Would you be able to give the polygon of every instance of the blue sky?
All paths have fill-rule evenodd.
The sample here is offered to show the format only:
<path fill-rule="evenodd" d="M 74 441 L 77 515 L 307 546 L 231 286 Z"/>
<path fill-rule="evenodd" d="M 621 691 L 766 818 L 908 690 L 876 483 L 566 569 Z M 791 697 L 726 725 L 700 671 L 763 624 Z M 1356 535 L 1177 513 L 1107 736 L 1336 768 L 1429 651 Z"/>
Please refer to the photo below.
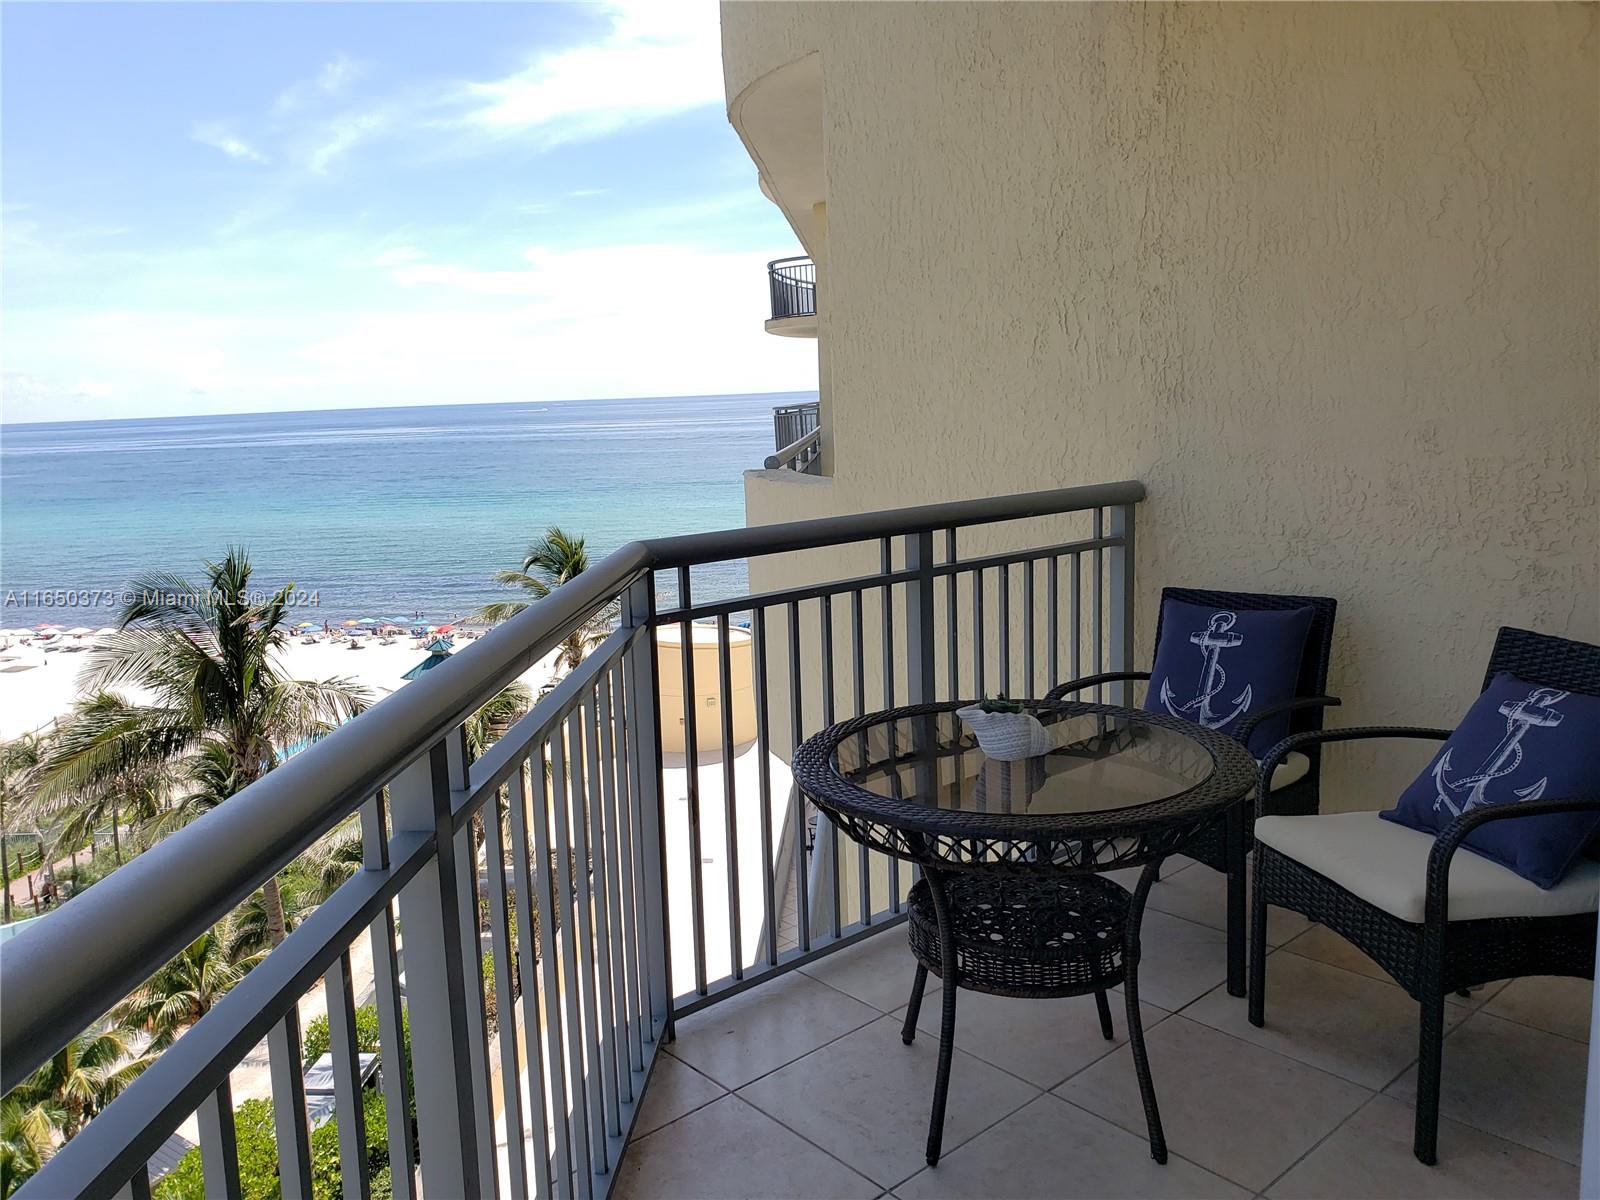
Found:
<path fill-rule="evenodd" d="M 798 251 L 792 230 L 758 190 L 755 169 L 725 118 L 716 5 L 644 1 L 624 4 L 457 3 L 6 3 L 0 15 L 0 229 L 5 421 L 23 421 L 383 405 L 786 390 L 816 387 L 815 343 L 765 335 L 765 260 Z"/>

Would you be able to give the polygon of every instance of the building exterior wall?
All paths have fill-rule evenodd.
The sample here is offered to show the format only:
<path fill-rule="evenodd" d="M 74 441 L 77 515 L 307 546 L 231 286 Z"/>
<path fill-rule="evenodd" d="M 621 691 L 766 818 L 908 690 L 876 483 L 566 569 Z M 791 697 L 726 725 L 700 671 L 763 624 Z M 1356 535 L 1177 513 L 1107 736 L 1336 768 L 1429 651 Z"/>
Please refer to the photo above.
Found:
<path fill-rule="evenodd" d="M 1591 4 L 1256 5 L 725 3 L 721 12 L 729 101 L 776 68 L 813 51 L 821 54 L 827 218 L 820 337 L 827 378 L 831 478 L 798 485 L 753 472 L 746 480 L 750 524 L 1133 477 L 1149 486 L 1138 516 L 1139 660 L 1148 661 L 1156 595 L 1164 583 L 1334 595 L 1341 603 L 1331 687 L 1347 699 L 1341 722 L 1451 723 L 1475 693 L 1496 627 L 1504 623 L 1600 641 L 1600 370 L 1600 238 L 1597 8 Z M 1329 781 L 1337 805 L 1385 804 L 1427 750 L 1335 754 Z M 757 589 L 796 582 L 820 565 L 810 560 L 752 564 Z"/>

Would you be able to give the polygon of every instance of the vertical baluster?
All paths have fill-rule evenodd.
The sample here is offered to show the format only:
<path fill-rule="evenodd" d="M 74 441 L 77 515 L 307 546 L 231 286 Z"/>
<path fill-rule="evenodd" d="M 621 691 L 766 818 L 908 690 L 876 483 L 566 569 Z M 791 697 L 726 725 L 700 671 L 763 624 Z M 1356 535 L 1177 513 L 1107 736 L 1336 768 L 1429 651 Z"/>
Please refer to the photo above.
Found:
<path fill-rule="evenodd" d="M 392 907 L 387 905 L 369 927 L 369 940 L 373 956 L 374 1000 L 379 1025 L 381 1078 L 386 1114 L 409 1114 L 412 1106 L 408 1066 L 410 1051 L 406 1044 L 400 994 L 398 950 Z M 417 1152 L 410 1119 L 389 1119 L 387 1134 L 391 1165 L 393 1200 L 415 1200 L 414 1167 Z M 390 866 L 382 794 L 374 794 L 360 807 L 363 869 L 382 871 Z"/>
<path fill-rule="evenodd" d="M 1008 697 L 1012 695 L 1012 674 L 1010 628 L 1010 565 L 1006 564 L 1000 567 L 997 574 L 998 592 L 997 598 L 999 649 L 1000 661 L 999 668 L 1001 692 Z"/>
<path fill-rule="evenodd" d="M 1060 624 L 1059 615 L 1059 556 L 1052 556 L 1048 559 L 1047 602 L 1048 630 L 1047 671 L 1046 690 L 1053 688 L 1062 681 L 1059 671 Z"/>
<path fill-rule="evenodd" d="M 671 1038 L 673 993 L 667 949 L 671 945 L 670 913 L 665 873 L 663 778 L 659 723 L 658 676 L 653 574 L 646 574 L 629 586 L 624 598 L 624 620 L 628 628 L 640 631 L 629 651 L 630 744 L 634 754 L 632 769 L 636 807 L 636 846 L 640 862 L 648 987 L 650 999 L 650 1039 L 655 1040 L 657 1026 Z"/>
<path fill-rule="evenodd" d="M 485 853 L 492 956 L 499 1023 L 499 1039 L 510 1196 L 528 1196 L 528 1170 L 522 1113 L 516 1003 L 512 996 L 516 970 L 510 938 L 510 920 L 506 877 L 504 824 L 509 814 L 503 806 L 505 789 L 498 789 L 484 809 L 486 842 Z M 518 923 L 519 955 L 527 953 L 527 929 Z M 526 1028 L 526 1037 L 531 1041 L 538 1036 L 537 1027 Z"/>
<path fill-rule="evenodd" d="M 594 955 L 596 951 L 591 877 L 595 866 L 587 831 L 593 776 L 585 773 L 585 746 L 592 742 L 592 695 L 587 693 L 582 706 L 569 717 L 567 727 L 570 743 L 571 844 L 576 860 L 577 895 L 574 901 L 576 936 L 574 968 L 567 978 L 582 981 L 578 986 L 585 1040 L 582 1057 L 584 1089 L 588 1104 L 588 1121 L 585 1131 L 588 1142 L 590 1170 L 597 1175 L 604 1174 L 608 1166 L 605 1140 L 606 1120 L 603 1085 L 603 1062 L 599 1045 L 599 1023 Z"/>
<path fill-rule="evenodd" d="M 584 903 L 576 894 L 574 875 L 586 877 L 586 863 L 576 852 L 569 830 L 569 790 L 575 794 L 582 761 L 581 732 L 575 729 L 575 714 L 558 727 L 552 744 L 552 810 L 554 814 L 553 844 L 556 861 L 555 871 L 562 910 L 561 934 L 562 976 L 567 986 L 560 988 L 566 1043 L 566 1059 L 570 1106 L 568 1116 L 574 1142 L 571 1169 L 574 1182 L 586 1200 L 593 1195 L 590 1123 L 584 1118 L 589 1081 L 584 1048 L 583 1022 L 580 1012 L 583 991 L 575 927 Z"/>
<path fill-rule="evenodd" d="M 835 723 L 835 675 L 832 603 L 832 595 L 823 595 L 819 604 L 822 711 L 822 724 L 825 729 Z M 829 890 L 829 935 L 837 939 L 841 932 L 841 902 L 842 884 L 837 829 L 826 816 L 818 814 L 818 838 L 825 850 L 831 886 Z"/>
<path fill-rule="evenodd" d="M 574 1053 L 569 1066 L 567 1047 L 577 1047 L 578 1034 L 571 990 L 563 987 L 559 956 L 572 920 L 567 841 L 552 838 L 552 814 L 565 808 L 565 766 L 563 728 L 558 719 L 550 741 L 540 743 L 531 766 L 536 800 L 532 807 L 534 884 L 541 908 L 540 931 L 540 957 L 544 1013 L 550 1064 L 550 1117 L 553 1124 L 554 1196 L 567 1197 L 578 1191 L 577 1178 L 588 1179 L 587 1152 L 577 1153 L 571 1117 L 578 1103 L 581 1053 Z M 577 1162 L 585 1163 L 581 1171 L 574 1169 Z M 547 782 L 545 762 L 549 763 Z"/>
<path fill-rule="evenodd" d="M 621 898 L 621 838 L 617 810 L 617 724 L 620 714 L 613 701 L 611 671 L 599 676 L 597 691 L 602 806 L 595 818 L 595 845 L 603 856 L 606 883 L 601 895 L 604 905 L 597 927 L 600 951 L 606 965 L 603 991 L 609 1004 L 608 1029 L 610 1057 L 615 1060 L 615 1089 L 613 1100 L 620 1122 L 620 1103 L 633 1100 L 629 1044 L 630 1011 L 627 993 L 627 974 L 621 950 L 632 931 L 625 927 Z"/>
<path fill-rule="evenodd" d="M 587 944 L 595 983 L 590 1043 L 592 1052 L 597 1054 L 603 1089 L 604 1132 L 616 1138 L 621 1132 L 614 983 L 610 953 L 609 876 L 610 865 L 602 819 L 605 804 L 604 767 L 600 752 L 600 725 L 596 688 L 585 688 L 582 712 L 586 726 L 586 750 L 587 772 L 584 792 L 584 813 L 587 822 L 586 847 L 590 864 L 590 893 L 582 911 L 588 911 L 594 928 Z M 608 1169 L 603 1137 L 597 1137 L 599 1157 L 598 1174 Z"/>
<path fill-rule="evenodd" d="M 509 797 L 515 908 L 519 933 L 518 969 L 522 983 L 521 1022 L 527 1049 L 528 1095 L 530 1110 L 528 1121 L 532 1142 L 533 1195 L 541 1200 L 548 1200 L 556 1194 L 552 1183 L 546 1095 L 545 1032 L 541 1016 L 541 988 L 538 975 L 540 955 L 550 933 L 555 914 L 539 899 L 530 862 L 529 811 L 535 793 L 542 808 L 545 794 L 543 745 L 536 747 L 537 756 L 526 761 L 517 772 L 516 785 Z M 552 1017 L 549 1026 L 551 1038 L 558 1036 L 558 1026 Z M 530 772 L 537 780 L 537 787 L 530 788 Z M 535 933 L 535 921 L 542 929 Z"/>
<path fill-rule="evenodd" d="M 893 586 L 887 583 L 881 587 L 881 599 L 883 632 L 882 647 L 883 669 L 883 693 L 884 709 L 895 708 L 895 643 L 893 597 Z M 892 540 L 886 537 L 881 540 L 880 555 L 880 573 L 886 577 L 893 572 Z"/>
<path fill-rule="evenodd" d="M 496 1161 L 488 1046 L 488 1036 L 478 922 L 478 880 L 475 819 L 467 821 L 439 846 L 441 855 L 452 853 L 456 861 L 457 910 L 461 939 L 468 1054 L 467 1064 L 471 1089 L 480 1193 L 485 1197 L 498 1197 L 499 1177 Z M 452 795 L 466 791 L 469 760 L 464 727 L 456 727 L 445 742 L 448 786 Z"/>
<path fill-rule="evenodd" d="M 1113 549 L 1111 556 L 1109 584 L 1111 591 L 1110 636 L 1111 670 L 1130 671 L 1133 667 L 1134 611 L 1135 606 L 1134 567 L 1135 556 L 1134 533 L 1134 509 L 1132 505 L 1120 505 L 1113 509 L 1111 515 L 1111 534 L 1121 539 L 1121 545 Z M 1114 685 L 1112 698 L 1115 703 L 1126 705 L 1131 704 L 1131 684 L 1125 680 Z"/>
<path fill-rule="evenodd" d="M 851 592 L 852 678 L 853 716 L 864 715 L 866 708 L 864 666 L 864 596 L 860 588 Z M 871 880 L 869 852 L 864 842 L 857 842 L 857 867 L 859 891 L 859 920 L 864 926 L 871 923 L 874 911 L 871 896 Z"/>
<path fill-rule="evenodd" d="M 219 1086 L 202 1101 L 197 1113 L 203 1177 L 204 1195 L 212 1200 L 240 1200 L 241 1194 L 234 1115 L 229 1081 L 225 1078 Z"/>
<path fill-rule="evenodd" d="M 312 1200 L 308 1121 L 306 1111 L 298 1008 L 291 1007 L 282 1019 L 273 1026 L 267 1035 L 270 1075 L 273 1098 L 274 1126 L 279 1155 L 279 1184 L 284 1200 Z"/>
<path fill-rule="evenodd" d="M 752 626 L 753 684 L 757 731 L 757 752 L 759 756 L 758 788 L 763 890 L 763 925 L 768 966 L 776 966 L 778 954 L 778 916 L 776 910 L 772 806 L 770 714 L 768 691 L 766 607 L 754 609 Z"/>
<path fill-rule="evenodd" d="M 641 871 L 636 843 L 635 798 L 631 739 L 635 721 L 631 694 L 626 680 L 628 650 L 613 668 L 613 682 L 618 712 L 618 794 L 617 798 L 621 889 L 628 933 L 623 942 L 625 969 L 632 1001 L 629 1017 L 630 1062 L 633 1070 L 643 1071 L 643 1043 L 650 1035 L 648 994 L 641 973 L 643 927 L 638 890 Z"/>
<path fill-rule="evenodd" d="M 349 953 L 348 949 L 339 956 L 324 978 L 329 1034 L 329 1050 L 333 1064 L 337 1126 L 343 1196 L 363 1200 L 371 1196 L 367 1171 L 368 1153 L 365 1133 L 364 1102 L 355 1019 L 355 1000 Z"/>
<path fill-rule="evenodd" d="M 1036 688 L 1035 599 L 1035 561 L 1029 558 L 1024 564 L 1023 587 L 1025 607 L 1024 612 L 1024 654 L 1023 673 L 1024 683 L 1023 692 L 1025 696 L 1034 697 L 1040 695 Z"/>
<path fill-rule="evenodd" d="M 809 883 L 807 867 L 807 838 L 806 799 L 796 786 L 792 786 L 794 822 L 794 848 L 799 946 L 802 951 L 811 950 Z M 798 602 L 791 601 L 788 605 L 789 667 L 792 749 L 797 749 L 803 740 L 803 691 L 801 682 L 800 621 Z"/>
<path fill-rule="evenodd" d="M 947 667 L 949 682 L 947 700 L 953 701 L 961 699 L 959 657 L 958 583 L 954 569 L 946 577 L 947 641 Z M 958 560 L 957 549 L 957 531 L 953 527 L 945 530 L 945 564 L 953 569 Z"/>
<path fill-rule="evenodd" d="M 1103 633 L 1103 549 L 1097 545 L 1093 551 L 1093 580 L 1091 593 L 1094 670 L 1097 674 L 1105 670 L 1105 649 Z M 1095 508 L 1093 515 L 1093 536 L 1097 541 L 1104 536 L 1103 509 Z M 1096 685 L 1094 698 L 1096 702 L 1101 702 L 1103 698 L 1101 685 Z"/>
<path fill-rule="evenodd" d="M 972 573 L 973 625 L 974 698 L 980 700 L 986 695 L 984 662 L 986 637 L 984 615 L 984 570 L 979 566 Z"/>
<path fill-rule="evenodd" d="M 1071 644 L 1072 678 L 1077 679 L 1084 675 L 1082 654 L 1081 565 L 1082 551 L 1072 553 L 1071 560 Z M 1073 699 L 1085 699 L 1081 693 L 1074 693 Z"/>
<path fill-rule="evenodd" d="M 696 993 L 707 995 L 707 978 L 705 944 L 705 921 L 703 887 L 703 858 L 698 757 L 698 708 L 695 687 L 693 623 L 686 618 L 680 624 L 682 668 L 684 736 L 689 842 L 689 876 L 692 914 L 693 954 Z M 686 612 L 690 606 L 691 583 L 689 567 L 681 567 L 677 575 L 681 608 Z"/>
<path fill-rule="evenodd" d="M 148 1169 L 148 1164 L 142 1164 L 124 1185 L 115 1194 L 115 1200 L 151 1200 L 151 1193 Z"/>
<path fill-rule="evenodd" d="M 720 614 L 717 619 L 723 782 L 728 901 L 730 964 L 733 977 L 741 980 L 745 971 L 742 938 L 736 773 L 734 755 L 733 714 L 730 630 L 728 614 Z"/>

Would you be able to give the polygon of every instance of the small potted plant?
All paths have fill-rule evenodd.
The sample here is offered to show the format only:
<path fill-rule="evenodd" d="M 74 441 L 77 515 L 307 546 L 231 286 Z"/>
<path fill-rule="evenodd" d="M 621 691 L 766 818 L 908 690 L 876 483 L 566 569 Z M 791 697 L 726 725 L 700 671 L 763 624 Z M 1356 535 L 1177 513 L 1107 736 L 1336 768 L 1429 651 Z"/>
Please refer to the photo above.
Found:
<path fill-rule="evenodd" d="M 1005 761 L 1021 760 L 1045 754 L 1054 747 L 1054 741 L 1043 725 L 1019 703 L 1000 695 L 959 709 L 956 714 L 973 733 L 980 747 L 989 758 Z"/>

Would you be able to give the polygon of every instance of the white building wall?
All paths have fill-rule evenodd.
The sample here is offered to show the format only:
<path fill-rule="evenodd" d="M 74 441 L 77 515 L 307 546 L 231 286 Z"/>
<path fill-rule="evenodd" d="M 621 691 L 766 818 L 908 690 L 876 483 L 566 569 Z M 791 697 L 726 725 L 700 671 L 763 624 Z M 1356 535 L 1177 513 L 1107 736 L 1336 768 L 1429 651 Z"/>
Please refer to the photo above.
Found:
<path fill-rule="evenodd" d="M 731 3 L 721 9 L 729 101 L 771 71 L 812 51 L 821 55 L 826 247 L 820 336 L 826 363 L 832 479 L 802 483 L 746 478 L 750 523 L 1126 478 L 1148 484 L 1139 524 L 1140 659 L 1148 661 L 1156 593 L 1164 583 L 1331 594 L 1341 602 L 1332 688 L 1348 701 L 1339 721 L 1450 723 L 1475 693 L 1496 627 L 1503 623 L 1600 640 L 1600 440 L 1597 27 L 1594 5 L 950 5 Z M 1386 804 L 1427 752 L 1390 749 L 1332 755 L 1332 802 L 1354 808 Z M 830 567 L 828 555 L 753 564 L 752 583 L 772 587 Z"/>

